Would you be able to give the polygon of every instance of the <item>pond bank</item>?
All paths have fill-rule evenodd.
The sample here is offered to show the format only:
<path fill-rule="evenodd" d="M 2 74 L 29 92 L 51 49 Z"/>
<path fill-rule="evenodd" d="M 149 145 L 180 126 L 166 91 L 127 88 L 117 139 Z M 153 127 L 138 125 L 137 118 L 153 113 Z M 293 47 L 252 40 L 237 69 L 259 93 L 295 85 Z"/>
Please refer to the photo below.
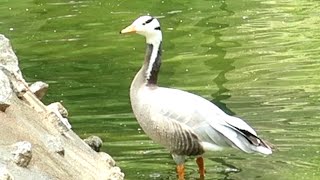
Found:
<path fill-rule="evenodd" d="M 38 83 L 33 86 L 26 83 L 18 66 L 18 60 L 12 49 L 8 39 L 0 34 L 0 122 L 1 126 L 0 135 L 0 179 L 82 179 L 124 179 L 124 175 L 116 165 L 112 157 L 103 152 L 96 152 L 89 147 L 86 143 L 71 130 L 71 126 L 68 122 L 66 109 L 58 105 L 45 106 L 40 100 L 46 91 L 48 87 L 45 83 Z"/>

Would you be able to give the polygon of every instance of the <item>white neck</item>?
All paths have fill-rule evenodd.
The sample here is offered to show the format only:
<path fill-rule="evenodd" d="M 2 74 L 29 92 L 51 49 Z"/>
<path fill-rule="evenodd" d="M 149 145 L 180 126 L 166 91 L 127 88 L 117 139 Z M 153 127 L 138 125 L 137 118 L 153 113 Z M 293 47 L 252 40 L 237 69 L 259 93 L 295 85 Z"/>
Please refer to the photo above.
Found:
<path fill-rule="evenodd" d="M 149 44 L 160 44 L 160 43 L 162 40 L 162 34 L 160 30 L 159 32 L 151 34 L 144 35 L 146 36 L 146 42 Z"/>
<path fill-rule="evenodd" d="M 146 73 L 146 79 L 149 80 L 151 75 L 151 71 L 153 70 L 154 62 L 155 64 L 157 59 L 159 48 L 161 47 L 159 47 L 161 43 L 162 39 L 162 35 L 161 32 L 158 33 L 151 36 L 147 36 L 146 39 L 147 44 L 148 44 L 152 45 L 152 50 L 149 61 L 148 66 L 145 73 Z"/>

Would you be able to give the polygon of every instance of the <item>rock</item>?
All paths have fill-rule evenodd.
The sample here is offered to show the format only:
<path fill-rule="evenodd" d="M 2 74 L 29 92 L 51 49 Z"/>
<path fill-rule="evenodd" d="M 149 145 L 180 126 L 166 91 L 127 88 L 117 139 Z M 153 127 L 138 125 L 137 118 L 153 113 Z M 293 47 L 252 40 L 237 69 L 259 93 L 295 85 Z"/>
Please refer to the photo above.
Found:
<path fill-rule="evenodd" d="M 57 102 L 53 103 L 51 103 L 51 104 L 47 106 L 48 110 L 52 112 L 51 115 L 51 116 L 55 116 L 55 118 L 50 118 L 55 121 L 52 122 L 58 127 L 56 128 L 60 129 L 62 133 L 63 132 L 70 130 L 72 127 L 67 118 L 64 118 L 68 116 L 68 114 L 67 110 L 63 107 L 61 103 Z"/>
<path fill-rule="evenodd" d="M 49 152 L 57 153 L 62 156 L 64 156 L 65 152 L 61 138 L 52 136 L 48 136 L 47 138 L 47 142 L 46 144 L 49 150 Z"/>
<path fill-rule="evenodd" d="M 6 93 L 2 90 L 5 89 L 8 91 L 12 91 L 13 90 L 16 92 L 21 92 L 25 89 L 24 84 L 25 86 L 25 81 L 22 76 L 22 74 L 18 66 L 18 59 L 13 50 L 12 49 L 10 42 L 4 35 L 0 34 L 0 64 L 1 66 L 0 71 L 8 77 L 6 79 L 10 79 L 14 77 L 17 80 L 21 82 L 17 84 L 15 83 L 17 82 L 10 82 L 16 87 L 10 88 L 6 87 L 2 87 L 3 82 L 0 82 L 0 92 L 8 95 L 11 93 Z M 0 81 L 6 81 L 3 77 L 0 72 Z M 1 96 L 0 99 L 1 101 Z"/>
<path fill-rule="evenodd" d="M 60 115 L 60 113 L 51 111 L 47 115 L 47 119 L 51 120 L 50 121 L 54 126 L 60 133 L 60 134 L 64 134 L 64 133 L 69 131 L 71 129 L 71 125 L 69 124 L 68 120 L 67 120 Z"/>
<path fill-rule="evenodd" d="M 15 149 L 12 153 L 13 155 L 13 162 L 17 164 L 18 166 L 23 167 L 27 167 L 29 164 L 31 160 L 32 156 L 32 147 L 31 143 L 30 143 L 26 141 L 22 141 L 15 144 L 14 143 Z"/>
<path fill-rule="evenodd" d="M 6 75 L 2 70 L 1 65 L 0 67 L 0 100 L 1 104 L 10 104 L 10 102 L 9 100 L 13 93 L 13 91 L 11 87 L 10 81 L 8 77 Z M 3 109 L 5 110 L 6 108 L 4 107 L 2 108 L 1 109 L 5 108 Z"/>
<path fill-rule="evenodd" d="M 7 39 L 4 35 L 0 34 L 0 64 L 4 65 L 9 71 L 14 73 L 18 74 L 19 78 L 23 80 L 21 72 L 18 66 L 18 59 L 14 52 L 13 52 L 9 39 Z"/>
<path fill-rule="evenodd" d="M 53 108 L 53 110 L 44 105 L 35 95 L 28 86 L 23 78 L 18 65 L 18 60 L 12 50 L 8 39 L 0 34 L 0 101 L 5 113 L 0 112 L 0 123 L 1 127 L 0 134 L 0 180 L 19 179 L 39 179 L 43 180 L 60 179 L 76 180 L 83 179 L 111 179 L 120 180 L 124 179 L 124 175 L 119 168 L 115 166 L 114 160 L 108 154 L 101 155 L 91 149 L 84 143 L 82 139 L 71 130 L 71 126 L 66 118 L 68 114 L 65 108 Z M 19 142 L 14 145 L 14 151 L 11 145 L 15 142 Z M 20 142 L 22 138 L 26 141 Z M 7 105 L 11 106 L 6 109 Z M 6 169 L 1 168 L 3 165 Z"/>
<path fill-rule="evenodd" d="M 91 136 L 89 137 L 85 139 L 84 138 L 84 142 L 86 142 L 94 151 L 99 152 L 103 142 L 98 136 Z"/>
<path fill-rule="evenodd" d="M 112 167 L 114 167 L 116 164 L 113 158 L 108 154 L 103 152 L 99 152 L 99 154 L 101 158 L 102 161 L 104 161 Z"/>
<path fill-rule="evenodd" d="M 14 180 L 13 176 L 12 175 L 6 167 L 7 166 L 4 166 L 0 167 L 0 180 Z"/>
<path fill-rule="evenodd" d="M 27 103 L 34 109 L 38 112 L 40 113 L 45 112 L 47 111 L 47 107 L 36 97 L 35 96 L 31 91 L 26 91 L 28 92 L 23 92 L 22 96 L 20 97 L 19 98 L 23 100 Z"/>
<path fill-rule="evenodd" d="M 115 166 L 115 167 L 112 168 L 110 173 L 112 178 L 107 179 L 109 180 L 119 180 L 124 179 L 124 174 L 122 173 L 120 168 Z"/>
<path fill-rule="evenodd" d="M 46 106 L 44 106 L 42 102 L 37 98 L 35 96 L 32 92 L 28 91 L 24 92 L 20 92 L 17 94 L 19 98 L 26 102 L 27 103 L 34 109 L 38 112 L 45 112 L 46 110 Z"/>
<path fill-rule="evenodd" d="M 0 111 L 5 112 L 5 110 L 11 105 L 5 102 L 1 102 L 0 100 Z"/>
<path fill-rule="evenodd" d="M 111 167 L 108 173 L 112 175 L 108 178 L 106 179 L 111 180 L 115 180 L 124 179 L 124 174 L 122 173 L 120 168 L 116 166 L 116 164 L 112 157 L 106 153 L 102 152 L 99 152 L 100 157 L 100 161 L 97 163 L 101 165 L 99 166 L 104 166 Z"/>
<path fill-rule="evenodd" d="M 68 112 L 64 106 L 59 102 L 54 102 L 56 103 L 52 103 L 47 106 L 48 108 L 54 111 L 58 111 L 61 115 L 62 117 L 67 118 L 68 116 Z"/>
<path fill-rule="evenodd" d="M 48 89 L 49 85 L 41 81 L 38 81 L 34 83 L 28 88 L 32 91 L 31 92 L 35 94 L 37 98 L 41 100 L 46 93 Z"/>

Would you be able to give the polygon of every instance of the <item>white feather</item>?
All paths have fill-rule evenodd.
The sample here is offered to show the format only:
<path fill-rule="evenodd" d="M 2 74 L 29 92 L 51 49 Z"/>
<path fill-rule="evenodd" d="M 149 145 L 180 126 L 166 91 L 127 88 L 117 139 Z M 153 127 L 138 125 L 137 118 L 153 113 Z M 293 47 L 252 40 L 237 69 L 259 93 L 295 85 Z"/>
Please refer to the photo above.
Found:
<path fill-rule="evenodd" d="M 148 67 L 146 71 L 146 76 L 148 80 L 150 78 L 152 69 L 154 64 L 155 63 L 158 52 L 157 52 L 159 48 L 159 44 L 154 44 L 153 47 L 149 63 Z"/>
<path fill-rule="evenodd" d="M 211 102 L 199 96 L 183 91 L 175 89 L 158 87 L 154 88 L 145 87 L 140 91 L 140 95 L 139 99 L 143 99 L 145 103 L 150 105 L 150 113 L 155 116 L 169 117 L 176 120 L 181 123 L 186 125 L 192 129 L 195 134 L 199 137 L 204 148 L 208 150 L 220 150 L 226 146 L 232 146 L 248 153 L 257 152 L 264 154 L 271 154 L 272 150 L 261 146 L 256 146 L 252 144 L 237 130 L 234 127 L 245 130 L 256 136 L 256 132 L 245 122 L 239 118 L 230 116 L 225 113 Z"/>

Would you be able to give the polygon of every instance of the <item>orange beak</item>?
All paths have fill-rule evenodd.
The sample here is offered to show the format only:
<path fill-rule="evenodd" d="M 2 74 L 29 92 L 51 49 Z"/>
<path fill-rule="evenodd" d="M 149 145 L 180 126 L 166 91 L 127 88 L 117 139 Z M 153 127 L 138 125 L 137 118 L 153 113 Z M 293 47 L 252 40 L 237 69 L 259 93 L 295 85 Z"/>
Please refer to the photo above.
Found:
<path fill-rule="evenodd" d="M 121 33 L 119 34 L 133 33 L 137 32 L 136 31 L 135 27 L 136 26 L 130 25 L 119 32 Z"/>

